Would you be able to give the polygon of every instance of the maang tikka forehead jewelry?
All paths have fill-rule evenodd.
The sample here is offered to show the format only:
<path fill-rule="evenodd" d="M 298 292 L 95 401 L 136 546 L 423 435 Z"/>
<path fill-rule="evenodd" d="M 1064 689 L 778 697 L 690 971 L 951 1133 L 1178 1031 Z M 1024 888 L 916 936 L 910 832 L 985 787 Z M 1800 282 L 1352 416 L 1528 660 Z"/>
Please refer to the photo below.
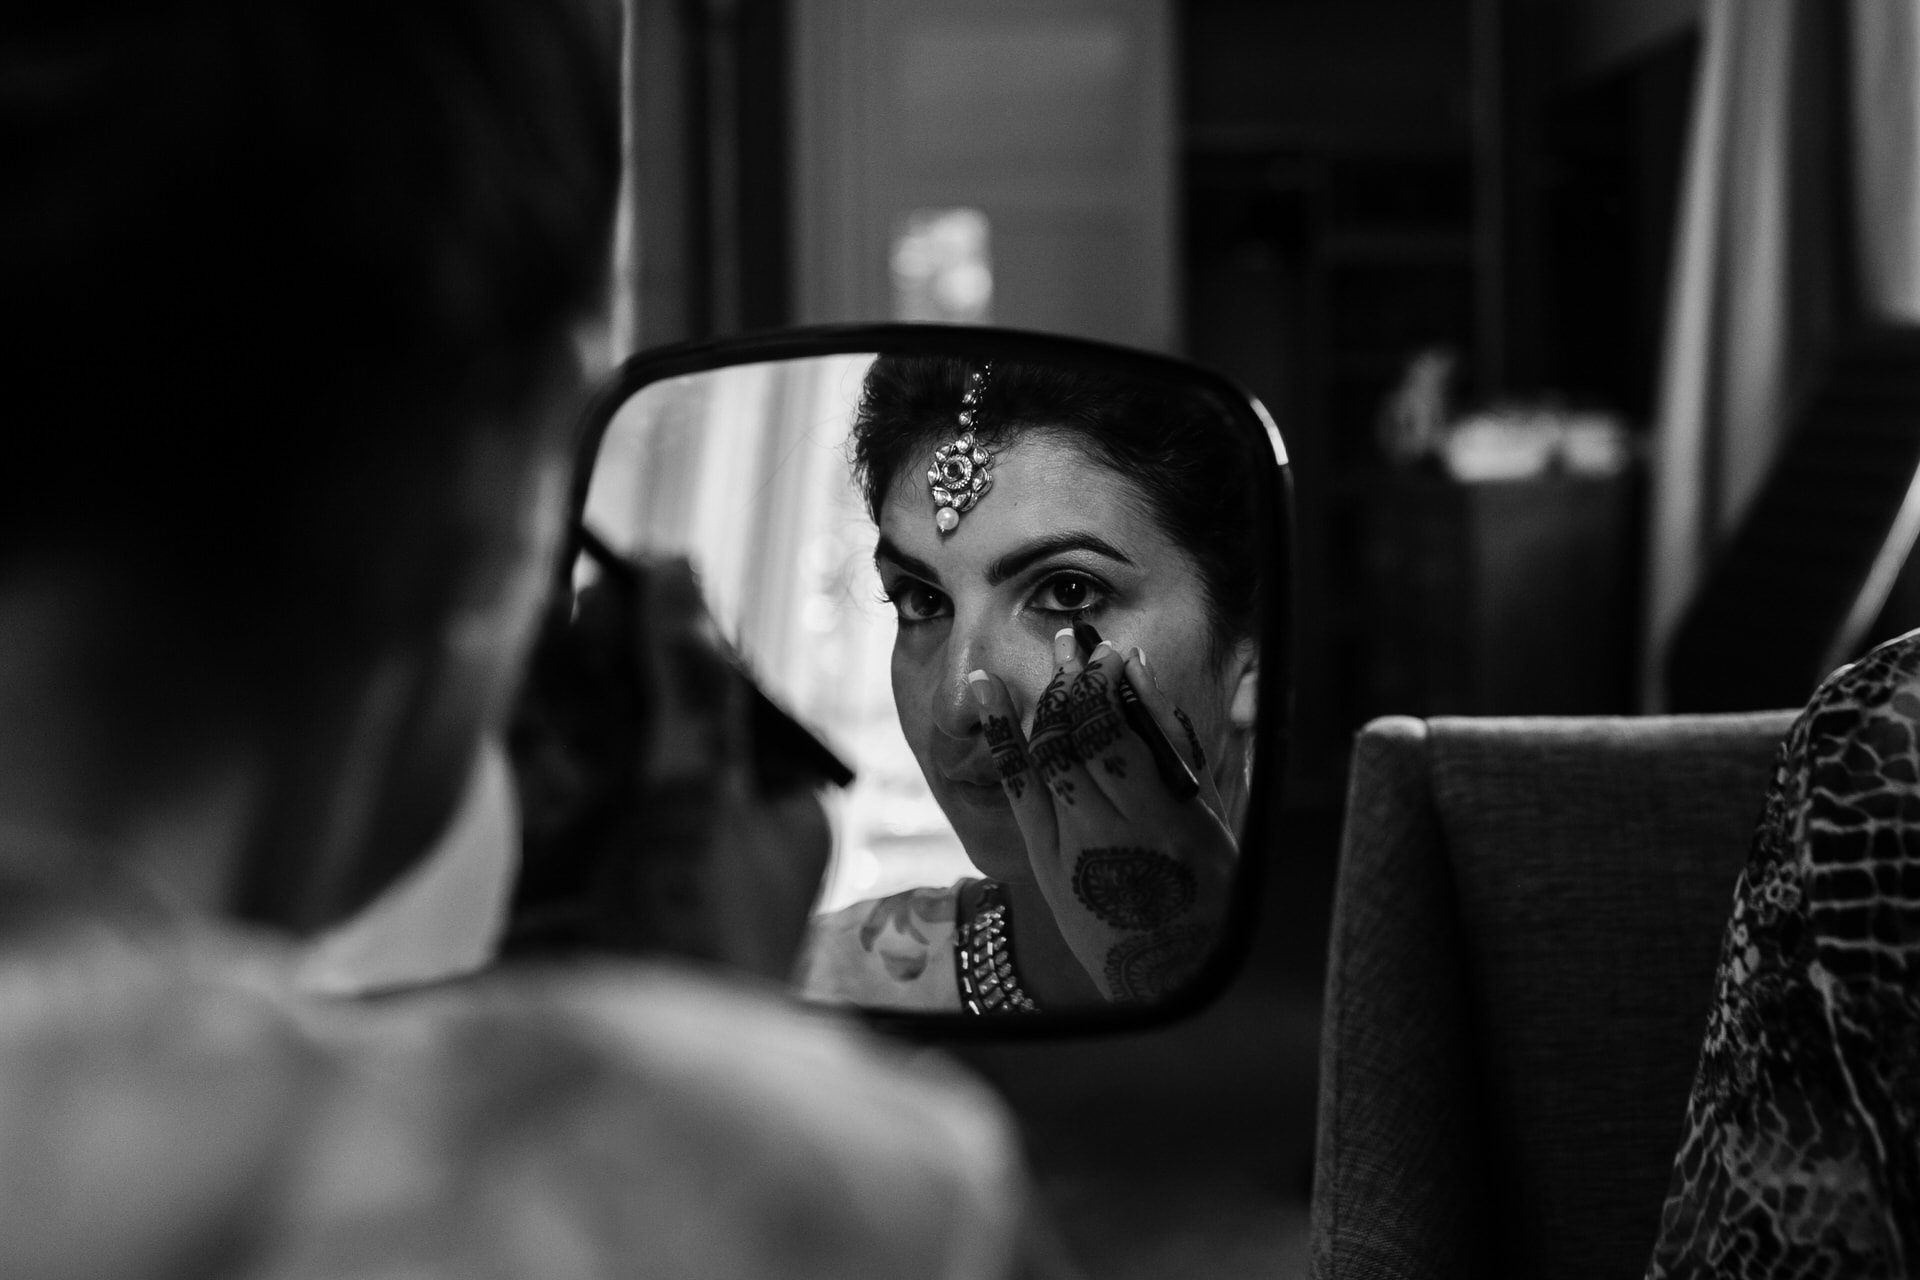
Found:
<path fill-rule="evenodd" d="M 992 452 L 976 442 L 975 429 L 985 388 L 993 370 L 990 361 L 969 375 L 958 418 L 961 434 L 954 440 L 937 449 L 927 473 L 930 493 L 936 508 L 935 525 L 941 534 L 951 534 L 959 525 L 961 516 L 970 510 L 991 485 Z"/>

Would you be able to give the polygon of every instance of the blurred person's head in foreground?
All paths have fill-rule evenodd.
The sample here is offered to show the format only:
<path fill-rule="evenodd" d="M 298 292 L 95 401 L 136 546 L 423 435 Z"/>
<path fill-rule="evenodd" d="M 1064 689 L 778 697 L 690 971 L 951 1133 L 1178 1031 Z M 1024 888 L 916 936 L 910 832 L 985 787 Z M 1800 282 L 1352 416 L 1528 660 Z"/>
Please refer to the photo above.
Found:
<path fill-rule="evenodd" d="M 384 886 L 432 842 L 458 798 L 480 734 L 502 718 L 557 542 L 578 366 L 574 327 L 600 304 L 617 166 L 617 39 L 584 0 L 468 0 L 462 3 L 126 2 L 24 9 L 0 21 L 0 107 L 10 171 L 0 201 L 0 304 L 7 312 L 0 498 L 0 872 L 12 879 L 91 884 L 125 866 L 195 907 L 306 929 L 346 914 Z"/>

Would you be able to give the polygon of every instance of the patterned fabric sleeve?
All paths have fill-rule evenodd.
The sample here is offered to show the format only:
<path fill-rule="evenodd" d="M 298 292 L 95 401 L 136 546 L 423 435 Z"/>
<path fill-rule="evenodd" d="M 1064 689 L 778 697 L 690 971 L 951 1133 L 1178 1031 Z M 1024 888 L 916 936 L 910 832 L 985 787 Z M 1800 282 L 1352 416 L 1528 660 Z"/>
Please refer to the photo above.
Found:
<path fill-rule="evenodd" d="M 1715 996 L 1649 1275 L 1655 1277 L 1905 1276 L 1920 1270 L 1920 631 L 1891 642 L 1825 680 L 1783 743 L 1761 821 L 1723 939 Z"/>

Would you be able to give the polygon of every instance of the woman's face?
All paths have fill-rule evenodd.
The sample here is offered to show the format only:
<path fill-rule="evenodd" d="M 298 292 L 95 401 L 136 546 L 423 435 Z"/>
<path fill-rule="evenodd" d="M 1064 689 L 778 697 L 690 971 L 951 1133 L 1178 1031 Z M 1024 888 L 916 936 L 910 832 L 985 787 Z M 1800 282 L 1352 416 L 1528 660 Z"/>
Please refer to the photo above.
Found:
<path fill-rule="evenodd" d="M 1149 517 L 1143 500 L 1123 476 L 1090 458 L 1070 434 L 1032 428 L 996 450 L 990 489 L 949 536 L 938 533 L 923 468 L 906 465 L 881 506 L 875 565 L 900 619 L 890 671 L 899 722 L 932 791 L 975 865 L 995 880 L 1030 880 L 1024 845 L 999 783 L 968 688 L 967 673 L 982 668 L 1004 680 L 1029 735 L 1036 701 L 1054 674 L 1053 636 L 1079 613 L 1122 652 L 1140 646 L 1161 687 L 1189 717 L 1212 765 L 1228 761 L 1232 697 L 1252 659 L 1249 645 L 1216 666 L 1210 642 L 1209 611 L 1196 562 Z"/>

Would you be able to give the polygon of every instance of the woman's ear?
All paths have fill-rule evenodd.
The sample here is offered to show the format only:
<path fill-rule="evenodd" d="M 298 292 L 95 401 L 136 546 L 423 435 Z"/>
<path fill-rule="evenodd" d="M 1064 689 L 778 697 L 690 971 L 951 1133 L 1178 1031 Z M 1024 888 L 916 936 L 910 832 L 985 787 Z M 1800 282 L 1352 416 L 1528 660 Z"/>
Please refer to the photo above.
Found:
<path fill-rule="evenodd" d="M 1237 643 L 1228 664 L 1230 684 L 1229 721 L 1237 730 L 1251 730 L 1256 724 L 1258 712 L 1259 644 L 1255 638 L 1246 638 Z"/>

